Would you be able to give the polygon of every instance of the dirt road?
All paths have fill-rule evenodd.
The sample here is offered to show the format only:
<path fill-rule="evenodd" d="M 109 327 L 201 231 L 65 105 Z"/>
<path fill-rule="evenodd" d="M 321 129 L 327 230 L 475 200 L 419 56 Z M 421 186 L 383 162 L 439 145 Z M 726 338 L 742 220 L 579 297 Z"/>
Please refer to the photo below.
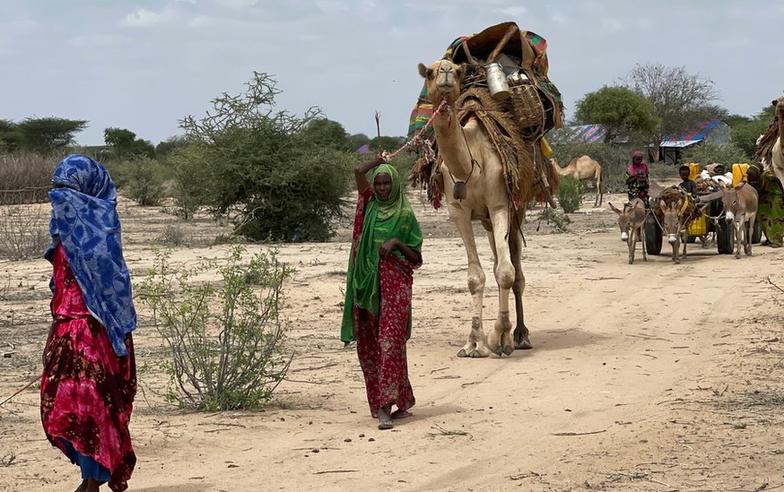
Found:
<path fill-rule="evenodd" d="M 425 264 L 415 277 L 413 336 L 409 344 L 409 369 L 417 400 L 413 416 L 391 431 L 377 431 L 367 411 L 361 374 L 353 348 L 344 349 L 337 338 L 348 242 L 283 246 L 280 255 L 299 270 L 288 287 L 291 348 L 298 352 L 287 381 L 281 386 L 274 407 L 260 413 L 185 414 L 167 405 L 155 393 L 165 382 L 153 363 L 160 354 L 153 327 L 142 325 L 136 335 L 144 394 L 139 393 L 132 431 L 139 461 L 130 489 L 154 491 L 319 490 L 769 490 L 784 486 L 784 421 L 780 409 L 784 401 L 781 367 L 784 356 L 781 304 L 784 294 L 766 282 L 768 277 L 784 287 L 784 254 L 779 250 L 756 246 L 754 257 L 739 260 L 694 246 L 682 265 L 673 265 L 667 255 L 629 265 L 609 210 L 574 215 L 570 233 L 554 234 L 546 226 L 537 234 L 535 221 L 529 222 L 524 264 L 527 280 L 525 311 L 535 349 L 501 359 L 466 360 L 454 356 L 467 337 L 470 319 L 464 250 L 443 213 L 419 212 L 426 232 Z M 38 420 L 36 391 L 31 388 L 0 410 L 0 457 L 16 456 L 8 467 L 0 463 L 0 490 L 69 490 L 77 481 L 77 470 L 45 442 Z M 0 397 L 9 394 L 37 370 L 35 363 L 45 338 L 45 318 L 37 317 L 31 324 L 0 324 L 0 340 L 23 340 L 11 358 L 0 359 Z M 46 263 L 3 264 L 12 285 L 27 281 L 37 298 L 3 302 L 17 313 L 46 309 Z M 488 277 L 484 329 L 491 329 L 497 304 L 489 247 L 484 239 L 478 243 Z M 133 271 L 142 272 L 152 258 L 148 246 L 131 242 L 127 254 Z M 175 257 L 182 261 L 225 255 L 225 248 L 182 249 Z M 125 231 L 146 230 L 144 216 Z"/>

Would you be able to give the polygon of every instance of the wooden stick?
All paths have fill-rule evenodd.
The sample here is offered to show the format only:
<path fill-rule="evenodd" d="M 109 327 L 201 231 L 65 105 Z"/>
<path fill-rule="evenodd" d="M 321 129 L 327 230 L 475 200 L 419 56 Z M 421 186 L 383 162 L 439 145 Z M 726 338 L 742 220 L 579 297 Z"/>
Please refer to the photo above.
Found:
<path fill-rule="evenodd" d="M 472 54 L 470 51 L 467 41 L 468 40 L 464 40 L 462 44 L 462 47 L 467 59 L 468 63 L 472 65 L 476 65 L 477 63 Z"/>
<path fill-rule="evenodd" d="M 606 432 L 606 429 L 603 430 L 586 432 L 567 432 L 555 433 L 551 435 L 558 436 L 577 436 L 590 435 L 602 433 Z"/>
<path fill-rule="evenodd" d="M 767 277 L 767 282 L 781 292 L 784 293 L 784 289 L 783 289 L 776 284 L 771 280 L 770 276 Z"/>
<path fill-rule="evenodd" d="M 357 470 L 327 470 L 323 471 L 319 471 L 314 473 L 314 474 L 319 475 L 323 474 L 344 473 L 355 473 L 359 471 Z"/>
<path fill-rule="evenodd" d="M 377 137 L 379 138 L 381 137 L 380 130 L 380 114 L 377 110 L 375 113 L 375 118 L 377 129 Z"/>
<path fill-rule="evenodd" d="M 500 40 L 498 44 L 491 53 L 487 60 L 487 63 L 492 63 L 495 59 L 501 52 L 506 45 L 510 40 L 514 34 L 518 30 L 517 26 L 512 25 L 502 39 Z"/>
<path fill-rule="evenodd" d="M 32 380 L 13 394 L 1 402 L 0 401 L 0 406 L 1 406 L 8 402 L 19 394 L 21 393 L 37 382 L 40 381 L 40 376 L 36 376 L 36 378 Z"/>

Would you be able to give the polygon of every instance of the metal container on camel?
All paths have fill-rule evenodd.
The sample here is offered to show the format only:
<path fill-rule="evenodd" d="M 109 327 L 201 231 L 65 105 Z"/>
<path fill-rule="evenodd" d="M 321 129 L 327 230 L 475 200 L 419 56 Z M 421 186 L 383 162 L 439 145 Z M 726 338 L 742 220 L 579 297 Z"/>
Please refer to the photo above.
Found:
<path fill-rule="evenodd" d="M 500 64 L 498 63 L 491 63 L 485 66 L 488 87 L 492 96 L 496 98 L 501 98 L 509 96 L 510 91 L 506 76 Z"/>

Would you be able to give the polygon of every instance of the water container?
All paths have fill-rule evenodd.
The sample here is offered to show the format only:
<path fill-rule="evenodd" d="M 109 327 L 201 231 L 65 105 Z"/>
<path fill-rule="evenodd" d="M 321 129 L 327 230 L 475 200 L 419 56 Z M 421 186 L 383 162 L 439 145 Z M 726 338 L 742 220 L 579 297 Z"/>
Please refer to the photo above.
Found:
<path fill-rule="evenodd" d="M 700 167 L 699 163 L 693 163 L 693 162 L 688 164 L 690 171 L 689 179 L 693 181 L 695 181 L 699 175 L 700 173 Z"/>
<path fill-rule="evenodd" d="M 738 186 L 741 182 L 745 182 L 747 178 L 747 172 L 749 165 L 748 163 L 734 163 L 732 166 L 732 187 Z"/>
<path fill-rule="evenodd" d="M 500 64 L 496 63 L 491 63 L 485 66 L 488 87 L 492 96 L 497 98 L 501 98 L 509 95 L 509 86 L 505 75 Z"/>
<path fill-rule="evenodd" d="M 707 234 L 708 219 L 705 215 L 701 215 L 692 221 L 688 226 L 687 230 L 689 236 L 703 236 Z"/>

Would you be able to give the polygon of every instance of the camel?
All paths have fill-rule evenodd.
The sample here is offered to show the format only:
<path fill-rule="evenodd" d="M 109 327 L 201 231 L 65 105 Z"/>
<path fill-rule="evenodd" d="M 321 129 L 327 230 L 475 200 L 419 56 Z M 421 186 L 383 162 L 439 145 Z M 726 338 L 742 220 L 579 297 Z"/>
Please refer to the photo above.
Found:
<path fill-rule="evenodd" d="M 773 147 L 770 162 L 773 172 L 782 184 L 784 187 L 784 100 L 784 95 L 771 103 L 775 106 L 775 113 L 778 124 L 778 137 Z"/>
<path fill-rule="evenodd" d="M 740 259 L 740 247 L 743 245 L 746 256 L 752 256 L 752 244 L 751 237 L 753 233 L 757 210 L 758 202 L 758 194 L 754 187 L 745 183 L 741 183 L 738 187 L 732 188 L 726 187 L 722 187 L 722 202 L 726 215 L 727 220 L 732 221 L 734 227 L 735 255 L 736 259 Z"/>
<path fill-rule="evenodd" d="M 560 166 L 555 158 L 550 159 L 551 163 L 558 174 L 562 176 L 571 176 L 580 181 L 593 180 L 596 188 L 597 194 L 594 207 L 602 205 L 603 189 L 603 174 L 601 165 L 598 162 L 587 155 L 583 155 L 573 159 L 564 167 Z"/>
<path fill-rule="evenodd" d="M 515 349 L 531 349 L 529 331 L 524 322 L 522 293 L 526 284 L 521 263 L 522 233 L 520 223 L 524 213 L 524 208 L 515 214 L 507 190 L 502 161 L 484 128 L 476 118 L 471 117 L 465 122 L 459 121 L 457 103 L 460 93 L 464 68 L 447 60 L 439 60 L 428 67 L 420 63 L 418 69 L 421 76 L 425 78 L 429 96 L 434 106 L 439 108 L 444 101 L 443 110 L 433 115 L 432 123 L 441 159 L 440 167 L 449 216 L 456 226 L 465 247 L 468 263 L 468 287 L 472 297 L 472 320 L 467 342 L 457 353 L 457 357 L 487 357 L 490 353 L 511 355 Z M 483 329 L 482 317 L 485 276 L 478 254 L 472 224 L 476 220 L 480 221 L 487 233 L 494 258 L 494 272 L 499 291 L 499 308 L 494 327 L 487 338 Z M 509 312 L 509 298 L 510 288 L 515 296 L 516 324 L 513 335 Z M 523 197 L 522 204 L 527 203 L 529 197 Z"/>
<path fill-rule="evenodd" d="M 627 242 L 629 254 L 628 259 L 629 264 L 634 264 L 634 259 L 637 240 L 641 241 L 642 247 L 643 261 L 647 261 L 645 237 L 645 229 L 644 225 L 646 217 L 645 203 L 640 199 L 636 198 L 624 205 L 623 210 L 619 210 L 609 202 L 609 206 L 619 217 L 618 221 L 621 232 L 621 240 Z"/>

